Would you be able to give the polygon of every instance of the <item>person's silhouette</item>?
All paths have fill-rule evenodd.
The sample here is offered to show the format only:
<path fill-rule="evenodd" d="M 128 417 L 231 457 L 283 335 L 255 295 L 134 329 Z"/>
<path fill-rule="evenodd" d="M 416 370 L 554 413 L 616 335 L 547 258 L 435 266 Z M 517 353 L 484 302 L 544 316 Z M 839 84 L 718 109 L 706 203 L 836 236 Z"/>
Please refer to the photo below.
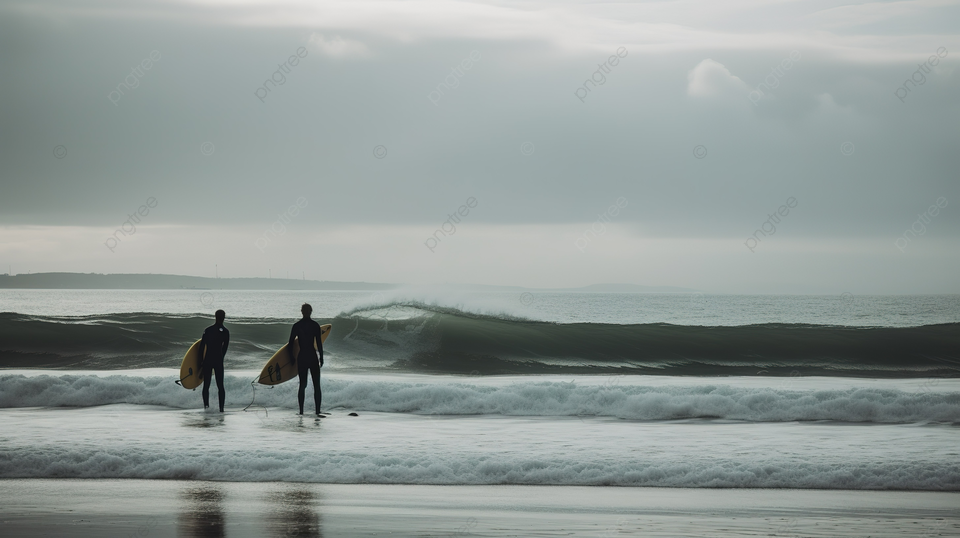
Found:
<path fill-rule="evenodd" d="M 298 395 L 299 413 L 303 415 L 308 370 L 312 379 L 314 390 L 315 408 L 316 414 L 320 415 L 321 404 L 320 369 L 323 364 L 323 353 L 320 324 L 311 319 L 312 309 L 311 305 L 304 303 L 301 308 L 303 318 L 293 325 L 288 344 L 288 351 L 292 363 L 297 364 L 300 382 Z M 299 343 L 299 354 L 295 357 L 293 353 L 293 346 L 295 338 Z M 313 347 L 316 343 L 316 351 Z"/>
<path fill-rule="evenodd" d="M 222 309 L 215 312 L 216 323 L 205 329 L 201 341 L 200 350 L 201 362 L 200 369 L 203 380 L 202 395 L 205 409 L 209 407 L 209 392 L 211 381 L 211 373 L 215 373 L 218 390 L 220 412 L 224 412 L 225 393 L 224 382 L 224 359 L 229 343 L 229 332 L 224 326 L 225 313 Z"/>

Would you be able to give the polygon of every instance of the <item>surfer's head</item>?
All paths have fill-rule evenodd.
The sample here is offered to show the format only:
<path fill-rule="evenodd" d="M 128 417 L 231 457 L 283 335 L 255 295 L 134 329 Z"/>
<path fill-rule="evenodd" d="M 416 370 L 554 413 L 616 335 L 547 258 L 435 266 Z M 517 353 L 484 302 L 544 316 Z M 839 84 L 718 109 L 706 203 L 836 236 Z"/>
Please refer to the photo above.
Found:
<path fill-rule="evenodd" d="M 215 318 L 217 323 L 223 323 L 223 322 L 225 318 L 225 311 L 221 309 L 220 309 L 215 312 Z"/>
<path fill-rule="evenodd" d="M 302 314 L 305 318 L 309 318 L 311 316 L 312 312 L 312 307 L 309 303 L 304 303 L 301 308 L 301 312 Z"/>

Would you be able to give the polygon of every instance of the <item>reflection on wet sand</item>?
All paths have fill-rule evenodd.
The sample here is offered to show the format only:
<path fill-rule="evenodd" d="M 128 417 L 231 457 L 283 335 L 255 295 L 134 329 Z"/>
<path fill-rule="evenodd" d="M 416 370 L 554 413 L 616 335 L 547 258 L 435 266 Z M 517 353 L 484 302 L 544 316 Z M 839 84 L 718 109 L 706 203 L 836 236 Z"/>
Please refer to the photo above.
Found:
<path fill-rule="evenodd" d="M 309 418 L 305 421 L 302 415 L 298 417 L 298 421 L 297 428 L 321 428 L 321 419 L 324 417 L 315 417 L 309 420 Z"/>
<path fill-rule="evenodd" d="M 184 507 L 179 516 L 178 523 L 178 537 L 187 538 L 224 538 L 226 534 L 226 528 L 225 518 L 222 506 L 224 495 L 220 488 L 215 486 L 203 486 L 186 489 L 180 494 Z"/>
<path fill-rule="evenodd" d="M 271 535 L 278 538 L 322 538 L 322 521 L 315 507 L 320 498 L 312 491 L 303 486 L 294 486 L 290 489 L 273 493 L 267 496 L 267 501 L 271 504 L 268 508 L 268 517 Z"/>
<path fill-rule="evenodd" d="M 183 423 L 183 427 L 202 428 L 210 428 L 221 427 L 225 425 L 224 415 L 214 415 L 190 413 L 185 413 L 185 419 Z"/>

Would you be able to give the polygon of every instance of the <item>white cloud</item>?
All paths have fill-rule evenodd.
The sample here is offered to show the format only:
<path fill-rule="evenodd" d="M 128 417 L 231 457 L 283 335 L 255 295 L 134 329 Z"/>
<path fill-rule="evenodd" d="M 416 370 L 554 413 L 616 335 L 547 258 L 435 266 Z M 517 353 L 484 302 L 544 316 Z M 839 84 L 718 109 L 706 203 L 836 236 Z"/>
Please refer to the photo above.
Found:
<path fill-rule="evenodd" d="M 369 51 L 365 44 L 361 42 L 352 40 L 347 40 L 338 35 L 331 37 L 326 37 L 322 34 L 313 31 L 308 41 L 312 49 L 316 50 L 325 55 L 337 58 L 349 56 L 364 56 L 368 55 Z"/>
<path fill-rule="evenodd" d="M 929 54 L 929 37 L 922 32 L 880 33 L 862 27 L 865 21 L 930 20 L 956 0 L 871 1 L 825 9 L 820 3 L 785 0 L 732 0 L 720 2 L 708 0 L 682 0 L 663 2 L 605 3 L 586 0 L 559 2 L 540 0 L 511 4 L 493 0 L 408 0 L 401 2 L 376 0 L 183 0 L 175 2 L 99 2 L 95 0 L 52 0 L 48 2 L 10 0 L 0 3 L 0 12 L 28 14 L 54 19 L 87 17 L 115 19 L 188 20 L 193 23 L 255 27 L 291 27 L 319 29 L 332 36 L 336 32 L 360 33 L 405 42 L 435 39 L 542 41 L 570 53 L 605 52 L 624 45 L 633 53 L 658 54 L 681 50 L 820 50 L 841 59 L 887 63 Z M 355 53 L 358 43 L 334 38 L 323 42 L 331 55 Z M 957 34 L 949 31 L 943 38 Z"/>
<path fill-rule="evenodd" d="M 708 58 L 701 62 L 688 73 L 688 86 L 687 91 L 688 95 L 698 97 L 711 97 L 734 92 L 744 95 L 748 90 L 747 85 L 738 77 L 734 75 L 722 64 Z"/>

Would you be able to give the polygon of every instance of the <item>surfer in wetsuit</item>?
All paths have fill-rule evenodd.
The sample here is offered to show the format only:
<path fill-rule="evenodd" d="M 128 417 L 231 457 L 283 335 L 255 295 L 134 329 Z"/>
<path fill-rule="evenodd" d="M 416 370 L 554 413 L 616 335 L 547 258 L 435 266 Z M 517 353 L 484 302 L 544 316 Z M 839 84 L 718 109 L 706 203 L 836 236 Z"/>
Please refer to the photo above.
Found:
<path fill-rule="evenodd" d="M 215 373 L 218 390 L 220 412 L 224 412 L 225 393 L 224 382 L 224 359 L 229 343 L 229 332 L 224 326 L 225 313 L 222 309 L 215 312 L 216 323 L 204 330 L 199 351 L 202 358 L 200 368 L 203 381 L 202 393 L 204 408 L 209 408 L 209 392 L 211 381 L 211 373 Z"/>
<path fill-rule="evenodd" d="M 301 308 L 303 318 L 295 324 L 292 328 L 288 343 L 288 351 L 292 363 L 297 365 L 300 382 L 298 396 L 300 414 L 303 415 L 308 370 L 312 379 L 314 390 L 315 410 L 317 415 L 320 415 L 321 403 L 320 368 L 323 364 L 323 352 L 320 325 L 310 317 L 312 313 L 312 306 L 304 302 Z M 292 352 L 295 338 L 299 343 L 299 354 L 295 357 Z M 316 350 L 313 348 L 316 343 Z"/>

